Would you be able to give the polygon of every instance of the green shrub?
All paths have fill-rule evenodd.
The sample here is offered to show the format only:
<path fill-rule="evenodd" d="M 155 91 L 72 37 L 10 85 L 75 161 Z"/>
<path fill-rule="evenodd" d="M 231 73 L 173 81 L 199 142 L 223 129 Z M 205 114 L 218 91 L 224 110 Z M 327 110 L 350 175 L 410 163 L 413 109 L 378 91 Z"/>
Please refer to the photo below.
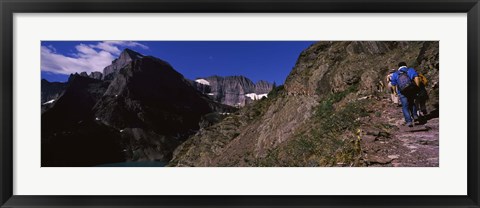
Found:
<path fill-rule="evenodd" d="M 361 154 L 360 140 L 357 136 L 350 138 L 345 138 L 344 132 L 355 132 L 360 124 L 359 118 L 369 115 L 365 109 L 366 101 L 352 101 L 335 110 L 334 104 L 340 102 L 349 94 L 357 91 L 357 85 L 352 85 L 347 90 L 337 93 L 331 93 L 322 100 L 316 108 L 310 130 L 298 134 L 295 139 L 289 141 L 286 145 L 273 150 L 269 152 L 261 164 L 267 166 L 334 166 L 338 164 L 350 164 L 357 165 Z M 279 152 L 285 153 L 288 157 L 279 158 Z"/>
<path fill-rule="evenodd" d="M 285 90 L 284 85 L 280 85 L 275 87 L 268 93 L 267 97 L 270 98 L 274 98 L 280 95 L 285 92 Z"/>

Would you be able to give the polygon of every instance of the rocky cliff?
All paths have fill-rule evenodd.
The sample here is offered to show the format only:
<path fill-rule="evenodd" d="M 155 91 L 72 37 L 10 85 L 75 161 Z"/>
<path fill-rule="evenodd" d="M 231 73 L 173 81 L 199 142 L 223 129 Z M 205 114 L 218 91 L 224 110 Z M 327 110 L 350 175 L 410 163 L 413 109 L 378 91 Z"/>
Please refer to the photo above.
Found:
<path fill-rule="evenodd" d="M 397 68 L 398 62 L 404 61 L 425 75 L 432 83 L 426 88 L 430 95 L 429 108 L 432 113 L 428 118 L 432 119 L 430 125 L 435 125 L 435 112 L 438 112 L 438 93 L 439 57 L 438 42 L 375 42 L 371 41 L 359 42 L 342 41 L 340 42 L 318 42 L 301 53 L 295 66 L 287 78 L 284 86 L 280 86 L 271 91 L 268 98 L 245 107 L 216 124 L 200 131 L 176 149 L 170 166 L 362 166 L 375 165 L 392 166 L 399 157 L 408 162 L 398 164 L 409 166 L 438 166 L 438 148 L 433 141 L 429 154 L 407 150 L 412 145 L 406 143 L 405 134 L 400 130 L 402 119 L 400 109 L 392 106 L 388 99 L 388 93 L 386 89 L 385 77 L 391 68 Z M 394 149 L 379 149 L 377 144 L 385 144 L 390 142 L 397 144 Z M 430 133 L 429 138 L 438 143 L 438 134 Z M 396 151 L 399 155 L 391 155 Z"/>
<path fill-rule="evenodd" d="M 254 83 L 249 79 L 243 76 L 228 76 L 224 77 L 216 76 L 210 76 L 212 77 L 199 78 L 191 83 L 201 92 L 209 96 L 214 100 L 218 102 L 226 105 L 238 107 L 242 107 L 248 104 L 267 96 L 268 92 L 272 91 L 273 84 L 262 80 L 256 83 Z"/>

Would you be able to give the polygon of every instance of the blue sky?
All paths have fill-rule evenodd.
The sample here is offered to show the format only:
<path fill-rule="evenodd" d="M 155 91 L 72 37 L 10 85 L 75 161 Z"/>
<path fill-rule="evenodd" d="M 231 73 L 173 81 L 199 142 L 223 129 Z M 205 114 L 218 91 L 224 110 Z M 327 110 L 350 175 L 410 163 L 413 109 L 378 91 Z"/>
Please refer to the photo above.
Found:
<path fill-rule="evenodd" d="M 42 41 L 41 62 L 41 77 L 50 81 L 66 81 L 70 73 L 86 71 L 102 71 L 104 67 L 110 64 L 113 59 L 117 57 L 123 49 L 129 48 L 145 55 L 152 55 L 168 62 L 179 72 L 183 74 L 186 78 L 193 79 L 215 75 L 225 76 L 236 75 L 243 75 L 255 82 L 265 80 L 279 84 L 283 83 L 286 77 L 293 68 L 300 53 L 314 42 L 310 41 Z"/>

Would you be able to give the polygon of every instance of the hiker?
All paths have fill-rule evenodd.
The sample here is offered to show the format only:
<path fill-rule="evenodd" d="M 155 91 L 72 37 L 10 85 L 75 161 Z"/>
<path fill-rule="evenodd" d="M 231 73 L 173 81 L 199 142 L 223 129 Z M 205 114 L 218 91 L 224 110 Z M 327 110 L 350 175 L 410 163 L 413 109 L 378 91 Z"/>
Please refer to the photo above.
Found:
<path fill-rule="evenodd" d="M 379 81 L 377 85 L 377 92 L 384 92 L 385 89 L 384 84 L 382 81 Z"/>
<path fill-rule="evenodd" d="M 391 83 L 394 88 L 394 92 L 399 96 L 402 106 L 402 110 L 405 120 L 407 127 L 413 127 L 414 122 L 418 120 L 417 110 L 414 102 L 418 92 L 419 91 L 420 81 L 418 77 L 418 73 L 412 68 L 408 68 L 406 62 L 400 62 L 398 65 L 398 69 L 392 76 Z"/>
<path fill-rule="evenodd" d="M 399 99 L 392 84 L 391 85 L 391 81 L 392 75 L 398 70 L 394 69 L 391 69 L 390 73 L 388 74 L 386 78 L 388 89 L 390 92 L 390 94 L 392 102 L 398 106 L 400 105 L 399 103 Z"/>
<path fill-rule="evenodd" d="M 427 78 L 422 74 L 419 74 L 418 78 L 420 79 L 419 91 L 417 95 L 415 100 L 415 104 L 418 109 L 417 108 L 419 117 L 424 117 L 426 116 L 428 112 L 426 108 L 426 101 L 429 99 L 428 94 L 426 90 L 426 85 L 427 87 L 428 82 Z"/>

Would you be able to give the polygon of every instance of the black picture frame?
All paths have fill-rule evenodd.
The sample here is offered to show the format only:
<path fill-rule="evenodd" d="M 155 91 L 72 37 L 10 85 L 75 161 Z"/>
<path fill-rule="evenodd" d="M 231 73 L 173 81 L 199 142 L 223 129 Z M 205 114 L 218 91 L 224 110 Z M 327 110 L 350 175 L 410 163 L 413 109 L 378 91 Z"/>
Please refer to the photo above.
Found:
<path fill-rule="evenodd" d="M 209 0 L 89 0 L 82 1 L 52 0 L 0 0 L 1 17 L 0 92 L 0 112 L 1 118 L 0 133 L 1 137 L 0 148 L 0 203 L 1 207 L 129 207 L 315 207 L 370 207 L 375 206 L 390 207 L 479 207 L 479 130 L 478 125 L 479 111 L 478 107 L 479 93 L 479 23 L 480 4 L 478 0 L 413 0 L 409 1 L 389 0 L 380 1 L 376 0 L 339 0 L 335 1 L 327 0 L 233 0 L 229 1 Z M 35 196 L 13 195 L 13 152 L 12 148 L 13 136 L 13 40 L 13 13 L 86 13 L 115 13 L 119 12 L 136 13 L 155 13 L 159 12 L 170 13 L 204 12 L 255 13 L 261 12 L 270 13 L 321 13 L 325 12 L 332 13 L 467 13 L 468 23 L 468 185 L 468 194 L 464 196 L 307 196 L 85 196 Z"/>

